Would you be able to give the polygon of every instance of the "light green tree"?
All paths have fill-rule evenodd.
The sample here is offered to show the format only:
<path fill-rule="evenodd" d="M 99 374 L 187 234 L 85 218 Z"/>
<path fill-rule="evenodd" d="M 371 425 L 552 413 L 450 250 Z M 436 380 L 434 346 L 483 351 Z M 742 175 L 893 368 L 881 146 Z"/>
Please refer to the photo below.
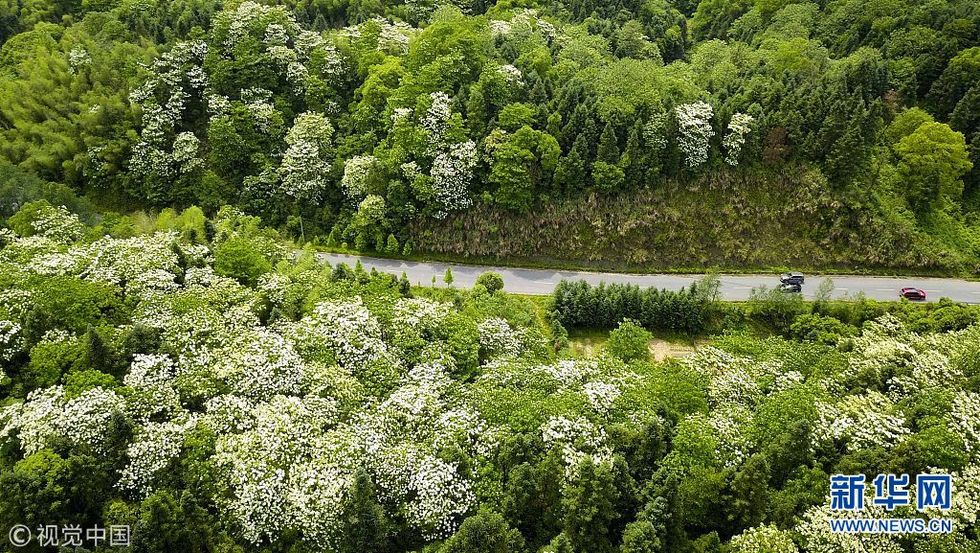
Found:
<path fill-rule="evenodd" d="M 899 160 L 898 171 L 901 185 L 910 204 L 916 211 L 925 212 L 935 207 L 943 200 L 957 200 L 961 197 L 963 190 L 962 176 L 973 167 L 969 159 L 965 140 L 962 134 L 954 131 L 946 123 L 928 122 L 919 126 L 915 131 L 901 139 L 894 148 Z"/>

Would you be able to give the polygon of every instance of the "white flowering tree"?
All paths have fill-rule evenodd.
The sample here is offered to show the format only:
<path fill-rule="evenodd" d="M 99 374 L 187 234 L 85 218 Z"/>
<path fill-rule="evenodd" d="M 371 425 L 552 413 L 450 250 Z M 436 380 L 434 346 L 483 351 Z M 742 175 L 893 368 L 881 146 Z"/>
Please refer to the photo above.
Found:
<path fill-rule="evenodd" d="M 321 114 L 305 113 L 297 117 L 286 137 L 287 148 L 279 168 L 283 193 L 295 199 L 317 201 L 327 186 L 332 144 L 333 127 L 327 118 Z"/>
<path fill-rule="evenodd" d="M 712 127 L 711 120 L 713 113 L 713 108 L 704 101 L 678 105 L 674 109 L 678 127 L 678 143 L 688 168 L 694 168 L 704 164 L 708 159 L 710 151 L 710 141 L 715 133 Z"/>
<path fill-rule="evenodd" d="M 131 103 L 140 107 L 142 113 L 140 139 L 133 147 L 133 153 L 129 161 L 129 168 L 147 183 L 147 192 L 159 198 L 166 198 L 169 191 L 164 188 L 170 184 L 164 182 L 180 175 L 182 171 L 193 171 L 200 165 L 197 161 L 199 140 L 192 133 L 182 130 L 185 112 L 195 103 L 203 101 L 209 80 L 202 66 L 209 47 L 202 41 L 178 43 L 149 67 L 145 82 L 130 93 L 129 99 Z"/>
<path fill-rule="evenodd" d="M 755 120 L 752 116 L 744 113 L 735 113 L 728 124 L 727 131 L 723 139 L 723 147 L 725 151 L 725 162 L 730 165 L 734 166 L 738 164 L 742 148 Z"/>
<path fill-rule="evenodd" d="M 379 169 L 377 158 L 371 155 L 360 155 L 351 157 L 345 161 L 343 176 L 341 182 L 342 189 L 348 197 L 353 200 L 358 200 L 362 198 L 371 191 Z"/>

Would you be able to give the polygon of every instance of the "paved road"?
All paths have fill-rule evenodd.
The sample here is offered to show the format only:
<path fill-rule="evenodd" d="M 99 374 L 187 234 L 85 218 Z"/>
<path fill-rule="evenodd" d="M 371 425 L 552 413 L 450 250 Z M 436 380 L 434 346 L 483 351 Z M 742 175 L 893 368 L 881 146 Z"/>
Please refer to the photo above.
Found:
<path fill-rule="evenodd" d="M 456 287 L 469 287 L 474 283 L 478 275 L 486 271 L 495 271 L 503 276 L 506 291 L 514 293 L 548 295 L 560 280 L 584 280 L 592 284 L 605 283 L 628 283 L 646 287 L 677 289 L 688 285 L 698 279 L 701 275 L 599 273 L 593 272 L 514 268 L 470 265 L 436 262 L 417 262 L 326 253 L 320 253 L 319 258 L 332 264 L 345 263 L 352 266 L 359 260 L 367 270 L 375 268 L 379 271 L 399 275 L 404 271 L 413 284 L 431 285 L 434 275 L 438 286 L 444 286 L 442 280 L 447 268 L 451 267 Z M 899 289 L 906 286 L 916 286 L 925 290 L 930 301 L 935 301 L 944 296 L 959 302 L 980 303 L 980 283 L 948 278 L 904 277 L 829 276 L 810 276 L 803 288 L 804 297 L 812 298 L 821 280 L 829 277 L 835 285 L 833 296 L 841 298 L 862 293 L 867 297 L 882 300 L 896 300 Z M 758 287 L 779 285 L 775 275 L 720 275 L 722 299 L 735 301 L 748 299 L 751 289 Z"/>

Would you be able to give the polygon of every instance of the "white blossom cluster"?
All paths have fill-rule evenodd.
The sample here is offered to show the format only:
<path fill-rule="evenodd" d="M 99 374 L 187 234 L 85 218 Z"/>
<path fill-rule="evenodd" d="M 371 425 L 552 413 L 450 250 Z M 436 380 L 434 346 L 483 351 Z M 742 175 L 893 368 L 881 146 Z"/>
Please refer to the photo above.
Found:
<path fill-rule="evenodd" d="M 980 465 L 974 464 L 966 466 L 962 471 L 953 475 L 952 508 L 948 513 L 957 519 L 961 524 L 975 527 L 980 519 Z M 942 471 L 931 471 L 941 473 Z M 938 514 L 935 516 L 943 516 Z"/>
<path fill-rule="evenodd" d="M 550 22 L 539 17 L 537 10 L 525 8 L 516 11 L 510 21 L 489 19 L 489 29 L 493 37 L 506 36 L 528 37 L 533 33 L 537 33 L 542 37 L 549 40 L 556 38 L 558 34 L 557 28 Z"/>
<path fill-rule="evenodd" d="M 944 387 L 961 383 L 965 380 L 965 376 L 960 369 L 950 362 L 949 357 L 940 351 L 930 347 L 920 348 L 916 346 L 914 357 L 910 360 L 911 370 L 894 375 L 888 381 L 888 396 L 895 400 L 913 396 L 922 390 L 931 388 Z"/>
<path fill-rule="evenodd" d="M 226 347 L 234 341 L 236 337 L 258 326 L 259 322 L 256 313 L 259 296 L 232 279 L 216 276 L 211 269 L 189 269 L 185 281 L 185 287 L 162 296 L 146 297 L 137 307 L 133 315 L 134 323 L 161 330 L 164 346 L 175 356 L 177 375 L 202 371 L 209 373 Z"/>
<path fill-rule="evenodd" d="M 506 320 L 499 318 L 489 318 L 478 324 L 481 349 L 490 357 L 516 357 L 522 352 L 523 338 L 522 333 L 512 328 Z"/>
<path fill-rule="evenodd" d="M 66 246 L 48 238 L 36 235 L 24 237 L 14 235 L 9 238 L 6 244 L 0 251 L 0 261 L 11 270 L 17 270 L 47 274 L 46 265 L 50 264 L 54 266 L 51 271 L 64 271 L 63 266 L 74 266 L 72 259 L 63 259 L 67 250 Z M 0 300 L 9 292 L 0 290 Z M 56 261 L 48 261 L 49 257 Z"/>
<path fill-rule="evenodd" d="M 143 297 L 155 293 L 177 290 L 176 277 L 181 270 L 175 250 L 180 248 L 176 232 L 166 232 L 121 239 L 106 237 L 98 240 L 87 246 L 73 250 L 72 255 L 82 262 L 79 276 L 90 280 L 104 282 L 117 285 L 134 294 Z"/>
<path fill-rule="evenodd" d="M 0 320 L 0 361 L 8 361 L 18 352 L 22 349 L 22 337 L 20 336 L 21 326 L 17 322 L 6 320 Z M 4 375 L 0 372 L 0 379 Z"/>
<path fill-rule="evenodd" d="M 819 443 L 829 444 L 842 442 L 850 450 L 879 447 L 890 448 L 904 440 L 910 433 L 904 417 L 888 397 L 876 391 L 869 391 L 861 395 L 848 395 L 834 403 L 817 402 L 818 421 L 813 431 L 815 440 Z"/>
<path fill-rule="evenodd" d="M 582 394 L 594 411 L 601 415 L 607 415 L 623 391 L 621 378 L 604 374 L 596 360 L 590 359 L 579 360 L 563 359 L 552 364 L 533 367 L 529 369 L 530 372 L 544 374 L 558 382 L 560 391 L 570 391 Z"/>
<path fill-rule="evenodd" d="M 682 104 L 675 107 L 674 112 L 677 120 L 679 133 L 678 140 L 679 145 L 685 157 L 686 164 L 690 168 L 695 168 L 705 163 L 708 159 L 711 139 L 715 134 L 711 124 L 711 119 L 713 115 L 713 110 L 711 106 L 703 101 L 687 104 Z"/>
<path fill-rule="evenodd" d="M 231 394 L 223 394 L 209 399 L 205 402 L 205 414 L 199 419 L 202 424 L 217 434 L 239 433 L 254 427 L 254 420 L 252 416 L 252 412 L 256 406 L 256 402 L 244 397 Z"/>
<path fill-rule="evenodd" d="M 390 54 L 402 54 L 407 52 L 409 43 L 412 37 L 416 35 L 419 30 L 406 23 L 399 21 L 392 22 L 387 19 L 379 17 L 375 17 L 372 21 L 379 26 L 379 31 L 377 47 L 379 50 Z"/>
<path fill-rule="evenodd" d="M 443 217 L 451 211 L 462 210 L 472 205 L 472 200 L 469 194 L 469 184 L 473 177 L 473 171 L 477 162 L 477 151 L 476 144 L 471 140 L 449 144 L 446 149 L 438 153 L 433 161 L 430 172 L 434 194 L 436 199 L 443 208 L 436 215 Z"/>
<path fill-rule="evenodd" d="M 621 395 L 622 391 L 619 386 L 613 383 L 605 381 L 593 381 L 585 383 L 582 387 L 583 392 L 594 410 L 600 413 L 607 413 L 612 407 L 617 398 Z"/>
<path fill-rule="evenodd" d="M 160 354 L 136 354 L 124 379 L 124 384 L 134 388 L 150 387 L 168 383 L 175 377 L 175 367 L 173 361 L 168 355 Z"/>
<path fill-rule="evenodd" d="M 950 333 L 922 335 L 912 333 L 892 315 L 887 314 L 867 324 L 861 335 L 853 339 L 848 373 L 840 376 L 838 382 L 848 383 L 848 374 L 857 374 L 864 378 L 885 379 L 887 396 L 893 401 L 898 402 L 916 395 L 925 389 L 965 384 L 965 376 L 960 368 L 950 359 L 965 347 L 971 347 L 971 342 L 963 331 Z"/>
<path fill-rule="evenodd" d="M 510 85 L 518 86 L 523 85 L 523 75 L 519 68 L 510 64 L 506 64 L 498 67 L 497 70 L 505 79 Z"/>
<path fill-rule="evenodd" d="M 406 516 L 411 525 L 430 539 L 445 537 L 452 533 L 461 518 L 476 502 L 469 474 L 461 473 L 459 468 L 435 456 L 436 448 L 454 443 L 478 459 L 488 454 L 493 445 L 485 424 L 479 416 L 469 408 L 457 404 L 451 392 L 454 384 L 448 373 L 448 367 L 439 361 L 414 367 L 406 376 L 401 386 L 374 410 L 366 411 L 353 428 L 368 455 L 367 462 L 376 476 L 381 497 L 389 504 L 404 504 L 407 508 Z"/>
<path fill-rule="evenodd" d="M 801 536 L 803 544 L 803 550 L 808 553 L 902 553 L 903 549 L 895 537 L 889 534 L 856 534 L 832 533 L 828 522 L 830 519 L 853 518 L 887 518 L 893 516 L 881 507 L 866 504 L 864 510 L 859 512 L 832 511 L 828 504 L 812 507 L 804 513 L 803 518 L 794 528 Z"/>
<path fill-rule="evenodd" d="M 447 216 L 448 212 L 468 208 L 472 203 L 469 193 L 469 186 L 477 160 L 477 147 L 473 141 L 449 142 L 446 136 L 452 114 L 450 97 L 444 92 L 435 92 L 430 95 L 431 105 L 421 119 L 420 123 L 427 136 L 429 153 L 433 158 L 430 172 L 432 192 L 440 208 L 435 214 L 439 218 Z"/>
<path fill-rule="evenodd" d="M 702 374 L 708 379 L 708 397 L 710 405 L 714 408 L 731 405 L 739 405 L 752 408 L 762 397 L 762 389 L 758 381 L 760 375 L 772 373 L 780 375 L 782 371 L 751 359 L 734 355 L 713 346 L 701 347 L 694 353 L 683 360 L 684 364 Z"/>
<path fill-rule="evenodd" d="M 189 173 L 203 166 L 204 161 L 199 156 L 201 144 L 199 139 L 191 132 L 184 132 L 177 134 L 174 140 L 172 148 L 172 158 L 182 173 Z"/>
<path fill-rule="evenodd" d="M 492 37 L 505 36 L 510 33 L 512 26 L 510 22 L 505 20 L 495 20 L 491 19 L 488 23 Z"/>
<path fill-rule="evenodd" d="M 761 392 L 758 384 L 749 372 L 741 367 L 733 367 L 732 369 L 721 373 L 712 378 L 709 384 L 708 391 L 709 402 L 712 406 L 739 405 L 751 407 L 761 398 Z"/>
<path fill-rule="evenodd" d="M 69 70 L 72 74 L 76 74 L 84 67 L 90 66 L 92 62 L 89 52 L 83 46 L 74 46 L 68 53 Z"/>
<path fill-rule="evenodd" d="M 425 151 L 420 153 L 422 159 L 405 161 L 400 166 L 401 172 L 410 183 L 414 183 L 426 174 L 422 165 L 428 165 L 428 178 L 424 185 L 420 185 L 433 200 L 433 217 L 444 218 L 449 212 L 469 207 L 472 203 L 469 189 L 478 159 L 478 148 L 473 140 L 457 140 L 454 133 L 449 132 L 451 125 L 458 125 L 458 118 L 454 119 L 452 111 L 452 99 L 444 92 L 438 91 L 430 94 L 430 105 L 418 118 L 417 125 L 425 140 Z M 349 197 L 355 198 L 367 192 L 360 183 L 369 175 L 375 161 L 373 156 L 360 156 L 368 159 L 353 158 L 346 163 L 343 186 Z M 395 128 L 411 124 L 409 116 L 413 111 L 405 107 L 393 109 L 391 116 Z"/>
<path fill-rule="evenodd" d="M 545 373 L 556 380 L 565 388 L 581 386 L 593 377 L 599 374 L 599 367 L 597 362 L 591 359 L 581 360 L 562 359 L 553 364 L 538 367 L 537 370 Z"/>
<path fill-rule="evenodd" d="M 980 460 L 980 394 L 973 392 L 961 390 L 953 397 L 952 407 L 947 415 L 950 428 L 955 434 L 961 437 L 974 462 Z"/>
<path fill-rule="evenodd" d="M 475 495 L 468 480 L 460 478 L 458 467 L 429 453 L 423 457 L 410 457 L 404 466 L 415 469 L 408 473 L 407 489 L 411 491 L 414 499 L 406 503 L 406 517 L 409 522 L 422 530 L 424 536 L 430 539 L 437 539 L 451 535 L 459 521 L 476 503 Z"/>
<path fill-rule="evenodd" d="M 227 29 L 227 35 L 222 46 L 225 51 L 232 51 L 238 43 L 250 36 L 261 36 L 266 47 L 279 46 L 284 46 L 289 37 L 298 34 L 299 27 L 292 15 L 283 6 L 266 6 L 250 0 L 240 3 L 235 10 L 228 10 L 221 13 L 215 18 L 215 27 Z"/>
<path fill-rule="evenodd" d="M 864 374 L 876 379 L 881 379 L 895 369 L 910 368 L 914 363 L 917 353 L 907 340 L 888 337 L 875 337 L 871 332 L 867 331 L 854 340 L 854 354 L 849 359 L 849 364 L 853 373 Z"/>
<path fill-rule="evenodd" d="M 279 168 L 283 191 L 286 195 L 299 199 L 318 200 L 327 185 L 327 175 L 330 165 L 329 155 L 331 150 L 331 142 L 333 127 L 327 118 L 320 114 L 307 112 L 298 116 L 286 137 L 287 148 Z"/>
<path fill-rule="evenodd" d="M 84 232 L 84 225 L 76 215 L 72 213 L 64 206 L 53 206 L 43 205 L 37 211 L 31 222 L 31 227 L 36 235 L 53 241 L 60 244 L 70 244 L 80 239 Z"/>
<path fill-rule="evenodd" d="M 358 467 L 366 468 L 377 484 L 379 497 L 386 509 L 400 513 L 412 528 L 431 539 L 448 536 L 476 501 L 468 475 L 461 472 L 460 468 L 436 455 L 436 448 L 454 442 L 476 455 L 487 449 L 481 441 L 487 432 L 484 422 L 472 411 L 455 404 L 448 392 L 453 382 L 440 364 L 430 364 L 414 368 L 392 395 L 373 408 L 360 411 L 351 423 L 340 422 L 334 402 L 314 396 L 297 397 L 277 396 L 255 405 L 236 396 L 208 401 L 205 423 L 219 431 L 216 459 L 220 478 L 231 492 L 223 504 L 249 540 L 257 542 L 291 527 L 302 531 L 307 538 L 324 548 L 334 547 L 342 529 L 344 503 Z"/>
<path fill-rule="evenodd" d="M 283 334 L 303 357 L 308 360 L 335 361 L 341 366 L 353 371 L 363 369 L 368 362 L 384 359 L 389 359 L 390 355 L 386 344 L 382 339 L 381 327 L 377 319 L 367 308 L 358 296 L 351 301 L 341 302 L 324 302 L 316 305 L 312 313 L 295 323 L 286 324 L 283 329 Z"/>
<path fill-rule="evenodd" d="M 542 436 L 545 443 L 556 446 L 560 448 L 565 466 L 565 477 L 570 480 L 575 477 L 577 467 L 584 460 L 588 459 L 595 464 L 608 463 L 612 457 L 612 451 L 608 444 L 608 439 L 604 428 L 593 423 L 583 417 L 572 419 L 562 416 L 551 417 L 541 428 Z"/>
<path fill-rule="evenodd" d="M 282 115 L 271 102 L 271 92 L 263 90 L 264 94 L 250 94 L 244 90 L 242 92 L 242 99 L 254 124 L 255 129 L 262 133 L 267 134 L 271 133 L 274 127 L 278 127 L 282 121 Z"/>
<path fill-rule="evenodd" d="M 750 450 L 756 445 L 744 434 L 752 418 L 752 412 L 740 406 L 735 406 L 713 411 L 706 420 L 706 425 L 713 430 L 716 441 L 715 455 L 726 468 L 737 468 L 748 458 Z"/>
<path fill-rule="evenodd" d="M 402 298 L 397 300 L 393 308 L 393 320 L 396 324 L 396 328 L 403 328 L 421 332 L 434 330 L 452 311 L 452 304 L 434 301 L 423 298 Z"/>
<path fill-rule="evenodd" d="M 193 428 L 196 422 L 193 418 L 188 418 L 185 422 L 179 423 L 171 421 L 159 423 L 149 422 L 141 428 L 139 433 L 126 449 L 129 462 L 122 472 L 119 483 L 120 488 L 133 491 L 142 497 L 152 492 L 154 479 L 180 454 L 186 433 Z"/>
<path fill-rule="evenodd" d="M 259 400 L 267 399 L 276 395 L 294 395 L 300 392 L 305 373 L 305 363 L 282 335 L 263 328 L 256 328 L 238 335 L 221 353 L 216 361 L 214 371 L 217 376 L 227 382 L 234 393 L 244 397 Z"/>
<path fill-rule="evenodd" d="M 427 134 L 428 141 L 433 151 L 441 149 L 445 146 L 444 139 L 445 132 L 448 128 L 448 123 L 452 114 L 450 97 L 444 92 L 434 92 L 430 95 L 431 103 L 429 107 L 420 122 L 422 127 Z"/>
<path fill-rule="evenodd" d="M 798 549 L 790 534 L 770 524 L 765 524 L 758 526 L 752 527 L 733 537 L 730 543 L 731 553 L 798 553 Z"/>
<path fill-rule="evenodd" d="M 742 148 L 755 120 L 751 115 L 739 112 L 734 114 L 728 125 L 726 134 L 723 140 L 723 147 L 725 151 L 725 162 L 732 166 L 737 165 Z"/>
<path fill-rule="evenodd" d="M 9 406 L 2 411 L 5 426 L 0 434 L 1 440 L 15 433 L 27 455 L 34 453 L 49 445 L 51 439 L 62 438 L 73 444 L 86 445 L 99 452 L 105 446 L 110 422 L 114 414 L 124 412 L 126 406 L 124 399 L 114 392 L 99 387 L 90 389 L 73 398 L 67 398 L 61 385 L 32 391 L 24 403 Z"/>
<path fill-rule="evenodd" d="M 341 181 L 341 186 L 348 198 L 355 200 L 360 199 L 368 193 L 367 187 L 372 171 L 376 170 L 378 162 L 377 158 L 372 155 L 358 155 L 345 160 L 344 171 Z"/>
<path fill-rule="evenodd" d="M 306 498 L 311 485 L 316 486 L 318 480 L 310 480 L 310 471 L 302 469 L 322 455 L 332 453 L 325 432 L 333 421 L 334 413 L 321 399 L 277 396 L 252 408 L 249 417 L 253 420 L 243 432 L 224 434 L 217 437 L 214 463 L 218 469 L 218 479 L 228 487 L 231 495 L 221 500 L 231 517 L 242 529 L 245 539 L 257 543 L 264 537 L 273 538 L 297 521 L 310 521 L 314 517 L 308 512 L 312 502 Z M 350 456 L 339 455 L 340 461 Z"/>
<path fill-rule="evenodd" d="M 208 82 L 202 66 L 208 46 L 202 41 L 176 43 L 170 51 L 156 60 L 148 70 L 149 74 L 145 82 L 130 93 L 129 99 L 131 103 L 140 107 L 142 114 L 140 140 L 133 148 L 133 153 L 129 161 L 130 168 L 140 177 L 174 177 L 183 167 L 191 171 L 200 165 L 197 161 L 198 140 L 188 133 L 175 133 L 189 101 L 195 97 L 203 98 Z"/>

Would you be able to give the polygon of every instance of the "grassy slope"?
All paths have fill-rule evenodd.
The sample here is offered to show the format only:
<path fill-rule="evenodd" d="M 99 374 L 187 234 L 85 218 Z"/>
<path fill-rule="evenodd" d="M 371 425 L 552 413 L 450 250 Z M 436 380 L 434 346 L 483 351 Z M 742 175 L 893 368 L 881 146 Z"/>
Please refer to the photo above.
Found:
<path fill-rule="evenodd" d="M 820 174 L 798 166 L 776 171 L 762 168 L 708 174 L 687 182 L 672 181 L 613 197 L 592 196 L 574 201 L 560 201 L 537 207 L 529 213 L 516 215 L 484 204 L 435 224 L 430 221 L 410 228 L 417 252 L 452 257 L 542 265 L 636 271 L 693 270 L 716 267 L 728 270 L 768 269 L 785 267 L 852 272 L 891 272 L 969 275 L 978 273 L 977 253 L 971 253 L 969 233 L 961 223 L 946 216 L 941 231 L 931 235 L 921 230 L 902 209 L 869 200 L 866 207 L 847 206 L 834 195 Z"/>

